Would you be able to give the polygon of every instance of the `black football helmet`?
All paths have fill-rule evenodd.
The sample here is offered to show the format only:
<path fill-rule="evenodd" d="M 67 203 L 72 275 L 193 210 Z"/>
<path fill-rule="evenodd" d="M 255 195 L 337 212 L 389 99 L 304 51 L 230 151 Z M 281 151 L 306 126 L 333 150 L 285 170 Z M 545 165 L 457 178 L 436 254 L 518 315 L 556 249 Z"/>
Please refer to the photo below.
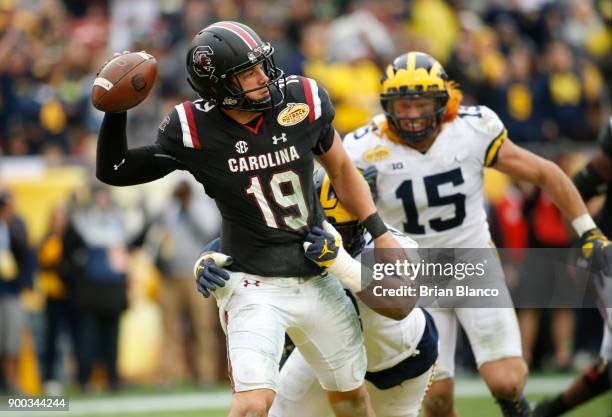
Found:
<path fill-rule="evenodd" d="M 210 25 L 195 35 L 186 56 L 186 63 L 188 75 L 187 81 L 194 90 L 204 99 L 208 101 L 213 100 L 219 105 L 225 108 L 252 111 L 260 111 L 280 105 L 284 98 L 284 92 L 281 88 L 281 83 L 285 87 L 283 71 L 275 65 L 273 58 L 274 48 L 267 42 L 263 42 L 254 30 L 244 24 L 228 21 L 221 21 Z M 233 76 L 262 62 L 264 71 L 269 80 L 266 85 L 246 91 L 236 83 Z M 257 102 L 245 97 L 248 92 L 259 90 L 261 88 L 269 88 L 270 94 L 266 100 Z"/>
<path fill-rule="evenodd" d="M 387 67 L 381 79 L 382 89 L 380 96 L 381 104 L 392 131 L 403 140 L 409 143 L 417 143 L 428 139 L 440 124 L 443 118 L 449 98 L 447 83 L 448 77 L 442 65 L 430 55 L 420 52 L 410 52 L 399 56 Z M 395 114 L 393 104 L 396 100 L 416 98 L 428 98 L 435 99 L 435 107 L 433 112 L 418 118 L 400 117 Z M 425 128 L 418 131 L 409 131 L 401 129 L 401 120 L 408 120 L 414 123 L 425 118 Z"/>
<path fill-rule="evenodd" d="M 326 172 L 323 168 L 319 168 L 314 172 L 313 179 L 316 191 L 328 222 L 333 225 L 340 234 L 343 241 L 343 245 L 347 252 L 354 256 L 360 253 L 365 245 L 364 232 L 364 227 L 359 221 L 357 217 L 346 209 L 340 202 Z"/>

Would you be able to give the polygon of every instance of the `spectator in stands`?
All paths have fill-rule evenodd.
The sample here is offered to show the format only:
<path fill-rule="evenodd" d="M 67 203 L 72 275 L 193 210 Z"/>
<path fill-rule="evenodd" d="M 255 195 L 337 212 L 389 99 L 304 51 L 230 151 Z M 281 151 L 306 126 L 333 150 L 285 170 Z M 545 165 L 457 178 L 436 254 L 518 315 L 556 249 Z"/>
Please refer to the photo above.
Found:
<path fill-rule="evenodd" d="M 21 345 L 22 328 L 26 323 L 27 317 L 19 296 L 21 289 L 31 285 L 30 250 L 28 246 L 26 228 L 20 217 L 15 214 L 12 197 L 7 191 L 0 190 L 0 373 L 4 378 L 4 387 L 0 386 L 0 393 L 17 394 L 21 392 L 18 382 L 18 362 Z"/>
<path fill-rule="evenodd" d="M 209 384 L 217 382 L 219 376 L 223 350 L 220 345 L 218 311 L 213 298 L 203 299 L 195 289 L 193 278 L 193 263 L 198 257 L 206 243 L 218 236 L 220 221 L 216 206 L 209 199 L 201 204 L 194 200 L 191 182 L 182 179 L 175 186 L 170 204 L 163 212 L 160 221 L 164 231 L 158 264 L 164 276 L 160 290 L 160 303 L 162 310 L 164 331 L 163 346 L 165 352 L 161 367 L 162 385 L 172 385 L 177 383 L 184 374 L 184 346 L 191 353 L 189 363 L 193 363 L 196 383 Z M 183 314 L 187 316 L 191 330 L 185 338 Z"/>
<path fill-rule="evenodd" d="M 546 54 L 548 99 L 549 103 L 547 107 L 551 118 L 555 125 L 557 135 L 577 141 L 591 140 L 596 136 L 599 125 L 599 110 L 601 90 L 603 82 L 600 72 L 590 61 L 585 58 L 577 59 L 569 46 L 559 41 L 554 41 L 547 45 Z"/>
<path fill-rule="evenodd" d="M 451 51 L 456 44 L 459 38 L 459 27 L 455 11 L 453 9 L 452 2 L 441 0 L 412 0 L 410 4 L 409 36 L 414 37 L 418 37 L 424 43 L 423 48 L 434 56 L 444 65 L 448 60 Z"/>
<path fill-rule="evenodd" d="M 77 276 L 74 285 L 74 296 L 79 316 L 78 335 L 79 333 L 78 354 L 78 385 L 84 392 L 88 390 L 93 365 L 96 359 L 100 358 L 104 364 L 109 389 L 114 390 L 120 389 L 117 362 L 119 323 L 121 313 L 127 308 L 127 276 L 128 254 L 127 249 L 129 238 L 125 223 L 120 211 L 115 205 L 107 188 L 97 185 L 93 188 L 91 200 L 71 213 L 71 221 L 64 238 L 64 249 L 70 257 L 71 268 L 75 269 Z"/>
<path fill-rule="evenodd" d="M 61 374 L 57 375 L 58 365 L 62 365 L 62 359 L 58 354 L 58 341 L 61 333 L 67 334 L 72 343 L 72 350 L 78 358 L 76 338 L 77 332 L 78 314 L 74 305 L 74 299 L 71 293 L 74 277 L 67 261 L 63 243 L 68 224 L 68 214 L 65 207 L 59 206 L 52 212 L 48 231 L 41 243 L 38 254 L 39 270 L 37 286 L 45 297 L 46 302 L 44 313 L 45 318 L 44 359 L 42 366 L 42 374 L 45 392 L 49 395 L 62 395 Z"/>
<path fill-rule="evenodd" d="M 328 59 L 331 63 L 338 62 L 349 62 L 364 58 L 375 62 L 381 68 L 392 59 L 396 52 L 389 30 L 381 22 L 378 15 L 383 10 L 374 0 L 358 0 L 350 3 L 350 9 L 347 14 L 339 16 L 332 22 L 329 32 L 328 49 Z"/>
<path fill-rule="evenodd" d="M 263 39 L 267 39 L 274 45 L 275 51 L 275 63 L 287 74 L 301 75 L 303 72 L 303 66 L 304 56 L 296 44 L 292 41 L 288 35 L 287 15 L 285 10 L 281 8 L 274 8 L 264 15 L 263 20 L 264 22 L 262 34 Z"/>
<path fill-rule="evenodd" d="M 517 143 L 538 142 L 544 139 L 544 128 L 546 105 L 546 85 L 543 77 L 535 72 L 532 53 L 527 44 L 522 44 L 511 49 L 506 63 L 507 69 L 503 72 L 504 76 L 499 85 L 492 86 L 492 90 L 485 102 L 490 107 L 495 110 L 509 130 L 513 135 L 513 140 Z"/>
<path fill-rule="evenodd" d="M 484 103 L 488 96 L 485 91 L 485 75 L 481 63 L 481 54 L 478 43 L 478 39 L 484 26 L 480 18 L 477 14 L 470 11 L 463 11 L 458 14 L 459 25 L 461 29 L 458 42 L 452 51 L 446 68 L 450 79 L 456 80 L 464 92 L 463 104 L 468 105 L 475 105 L 479 103 Z"/>

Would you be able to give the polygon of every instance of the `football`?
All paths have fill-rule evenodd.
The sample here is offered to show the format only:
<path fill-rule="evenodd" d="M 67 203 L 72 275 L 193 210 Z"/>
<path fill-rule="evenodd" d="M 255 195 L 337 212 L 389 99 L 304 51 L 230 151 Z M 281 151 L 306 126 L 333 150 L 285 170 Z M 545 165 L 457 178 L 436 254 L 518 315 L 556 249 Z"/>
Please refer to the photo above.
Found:
<path fill-rule="evenodd" d="M 157 62 L 153 56 L 144 52 L 132 52 L 117 56 L 104 65 L 98 74 L 93 84 L 91 97 L 94 107 L 105 112 L 123 112 L 137 105 L 145 99 L 153 86 L 157 75 Z"/>

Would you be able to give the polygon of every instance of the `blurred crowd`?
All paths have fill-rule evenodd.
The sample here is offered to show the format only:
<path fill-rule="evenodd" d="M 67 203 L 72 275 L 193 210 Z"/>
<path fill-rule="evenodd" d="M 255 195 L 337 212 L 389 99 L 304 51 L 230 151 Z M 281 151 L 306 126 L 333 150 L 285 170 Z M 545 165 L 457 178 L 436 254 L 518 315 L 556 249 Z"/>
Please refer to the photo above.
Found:
<path fill-rule="evenodd" d="M 464 104 L 486 104 L 499 114 L 514 141 L 541 150 L 570 173 L 581 160 L 566 150 L 575 145 L 588 150 L 610 109 L 612 53 L 612 8 L 606 0 L 325 0 L 312 1 L 290 0 L 0 0 L 0 157 L 36 156 L 49 166 L 78 165 L 91 175 L 97 132 L 103 115 L 90 104 L 90 91 L 95 74 L 114 51 L 145 50 L 156 57 L 159 67 L 157 83 L 149 98 L 128 113 L 128 136 L 131 147 L 153 142 L 156 125 L 177 102 L 196 97 L 185 81 L 184 55 L 191 37 L 206 25 L 219 20 L 237 20 L 250 25 L 276 48 L 275 62 L 289 74 L 301 74 L 317 79 L 328 91 L 336 107 L 335 127 L 344 134 L 362 125 L 380 111 L 378 96 L 381 72 L 393 57 L 408 50 L 424 50 L 439 60 L 464 92 Z M 0 193 L 0 255 L 11 253 L 0 265 L 0 330 L 10 324 L 9 339 L 0 337 L 0 355 L 4 389 L 18 390 L 17 354 L 24 348 L 19 326 L 27 321 L 24 301 L 18 296 L 23 288 L 44 295 L 43 322 L 33 326 L 33 348 L 40 375 L 48 392 L 58 392 L 58 381 L 73 382 L 87 392 L 99 363 L 107 388 L 120 389 L 119 365 L 121 353 L 122 318 L 135 302 L 130 267 L 138 251 L 144 251 L 160 278 L 154 289 L 144 291 L 160 312 L 162 350 L 154 381 L 169 386 L 189 376 L 202 385 L 223 380 L 224 347 L 213 302 L 205 302 L 195 290 L 191 276 L 192 263 L 203 244 L 217 235 L 219 224 L 216 208 L 208 203 L 196 213 L 190 206 L 194 193 L 202 194 L 187 182 L 179 181 L 156 211 L 142 209 L 140 226 L 135 228 L 109 191 L 93 181 L 84 197 L 77 193 L 50 212 L 43 239 L 28 240 L 25 222 L 13 211 L 10 193 Z M 564 247 L 572 244 L 572 236 L 553 232 L 564 228 L 559 215 L 546 195 L 517 184 L 505 184 L 504 193 L 488 200 L 500 247 Z M 543 318 L 526 311 L 521 321 L 528 361 L 561 369 L 569 367 L 576 350 L 597 351 L 597 327 L 580 325 L 598 319 L 597 312 L 584 311 L 546 312 Z M 539 323 L 552 330 L 548 336 L 538 331 Z M 73 357 L 72 365 L 65 365 L 64 355 Z M 190 317 L 191 326 L 185 327 L 183 317 Z"/>
<path fill-rule="evenodd" d="M 219 20 L 240 20 L 250 25 L 276 47 L 276 61 L 287 73 L 309 75 L 325 85 L 337 107 L 336 128 L 345 133 L 365 124 L 379 110 L 377 94 L 381 70 L 395 55 L 408 50 L 424 50 L 438 59 L 465 92 L 465 104 L 481 103 L 492 107 L 503 119 L 516 142 L 553 141 L 563 137 L 576 141 L 589 141 L 598 127 L 603 107 L 609 101 L 612 40 L 610 32 L 612 17 L 608 1 L 594 0 L 485 1 L 481 0 L 339 0 L 323 1 L 273 0 L 229 1 L 157 0 L 93 0 L 85 2 L 65 0 L 0 1 L 0 150 L 7 155 L 83 155 L 93 140 L 102 117 L 88 102 L 92 81 L 99 67 L 117 50 L 147 50 L 159 60 L 159 75 L 153 96 L 130 114 L 133 141 L 148 143 L 154 134 L 148 127 L 156 123 L 176 101 L 193 95 L 185 81 L 184 54 L 190 38 L 209 23 Z"/>

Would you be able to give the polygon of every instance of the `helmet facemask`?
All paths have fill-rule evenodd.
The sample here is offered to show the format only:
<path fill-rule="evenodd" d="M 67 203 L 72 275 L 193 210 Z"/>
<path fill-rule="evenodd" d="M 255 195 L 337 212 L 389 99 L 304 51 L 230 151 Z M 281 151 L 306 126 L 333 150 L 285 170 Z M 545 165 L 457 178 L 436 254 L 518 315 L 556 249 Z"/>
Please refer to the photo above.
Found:
<path fill-rule="evenodd" d="M 421 52 L 409 52 L 398 57 L 386 68 L 381 80 L 381 88 L 380 101 L 392 132 L 407 144 L 419 143 L 431 138 L 442 123 L 449 98 L 447 81 L 448 77 L 440 63 L 429 55 Z M 413 103 L 420 110 L 418 116 L 402 116 L 407 113 L 403 111 L 398 112 L 398 106 L 401 100 L 421 100 L 424 99 L 430 100 L 434 103 L 430 111 L 427 107 L 422 109 L 419 102 Z"/>
<path fill-rule="evenodd" d="M 403 140 L 409 143 L 417 143 L 422 142 L 431 137 L 440 125 L 443 118 L 448 100 L 448 93 L 445 91 L 439 91 L 423 93 L 401 92 L 401 91 L 396 92 L 382 93 L 380 98 L 383 109 L 391 128 L 392 132 Z M 396 113 L 395 103 L 401 100 L 420 99 L 419 98 L 433 99 L 433 111 L 417 117 L 401 116 Z M 410 129 L 403 128 L 406 124 L 410 124 Z M 423 124 L 422 128 L 418 129 L 419 124 Z"/>

